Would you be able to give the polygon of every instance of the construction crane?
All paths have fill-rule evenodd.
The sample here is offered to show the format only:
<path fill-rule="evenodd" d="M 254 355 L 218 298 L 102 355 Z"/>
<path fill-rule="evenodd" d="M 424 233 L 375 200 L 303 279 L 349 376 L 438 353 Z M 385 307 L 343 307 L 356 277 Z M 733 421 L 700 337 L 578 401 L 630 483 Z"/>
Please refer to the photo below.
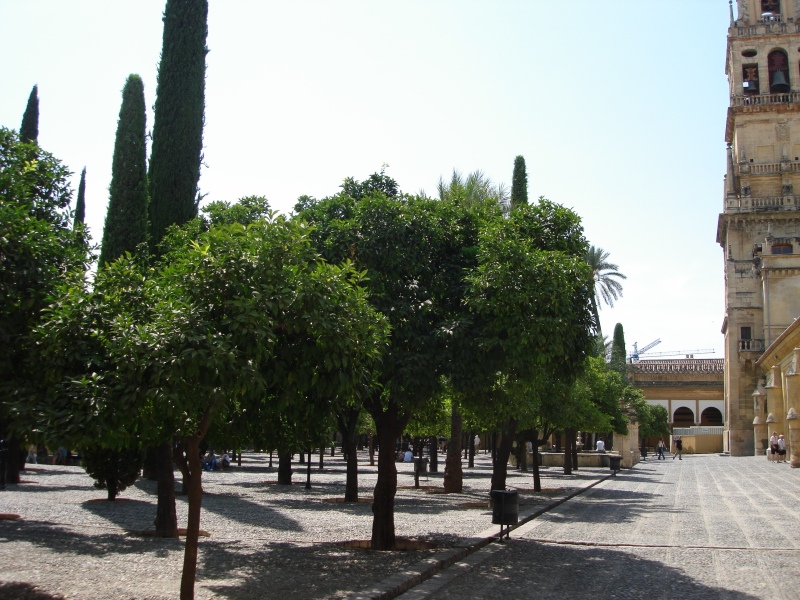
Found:
<path fill-rule="evenodd" d="M 660 338 L 650 343 L 645 346 L 640 350 L 636 341 L 633 345 L 634 351 L 628 355 L 628 362 L 638 362 L 639 360 L 640 354 L 643 354 L 652 348 L 661 343 Z"/>
<path fill-rule="evenodd" d="M 695 350 L 682 350 L 658 352 L 649 354 L 646 358 L 673 356 L 683 355 L 686 358 L 692 358 L 696 354 L 711 354 L 716 351 L 713 349 L 697 349 Z"/>

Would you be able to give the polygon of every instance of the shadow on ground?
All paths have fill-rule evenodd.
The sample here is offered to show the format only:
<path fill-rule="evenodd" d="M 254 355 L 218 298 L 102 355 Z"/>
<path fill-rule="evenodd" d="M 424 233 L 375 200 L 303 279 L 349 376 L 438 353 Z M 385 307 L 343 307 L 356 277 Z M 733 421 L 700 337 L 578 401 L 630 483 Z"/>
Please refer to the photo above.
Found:
<path fill-rule="evenodd" d="M 757 596 L 706 585 L 686 575 L 681 569 L 668 566 L 658 561 L 615 550 L 552 545 L 525 540 L 513 540 L 509 548 L 496 554 L 470 571 L 452 581 L 430 597 L 441 600 L 455 599 L 514 598 L 565 598 L 577 595 L 590 598 L 636 598 L 663 599 L 685 598 L 700 599 L 757 600 Z"/>

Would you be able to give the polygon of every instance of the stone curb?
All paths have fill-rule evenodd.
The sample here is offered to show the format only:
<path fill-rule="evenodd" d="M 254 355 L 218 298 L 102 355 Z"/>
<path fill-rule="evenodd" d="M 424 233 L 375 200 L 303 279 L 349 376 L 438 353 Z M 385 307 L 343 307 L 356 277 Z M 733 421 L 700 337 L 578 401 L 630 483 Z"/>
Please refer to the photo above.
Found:
<path fill-rule="evenodd" d="M 346 596 L 346 600 L 391 600 L 408 591 L 492 543 L 498 540 L 500 534 L 496 527 L 482 532 L 475 537 L 465 539 L 465 545 L 460 547 L 444 551 L 437 557 L 429 558 L 419 562 L 416 566 L 403 572 L 395 574 L 381 581 L 371 588 Z M 614 476 L 615 473 L 601 478 L 544 506 L 528 512 L 522 516 L 517 524 L 509 527 L 508 531 L 513 531 L 525 525 L 531 521 Z"/>

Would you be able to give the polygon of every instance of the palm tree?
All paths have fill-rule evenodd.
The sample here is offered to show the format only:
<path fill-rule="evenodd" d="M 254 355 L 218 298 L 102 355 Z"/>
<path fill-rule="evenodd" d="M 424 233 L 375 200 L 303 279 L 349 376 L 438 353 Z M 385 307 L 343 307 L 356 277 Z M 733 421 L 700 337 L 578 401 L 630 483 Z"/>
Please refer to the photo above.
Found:
<path fill-rule="evenodd" d="M 480 169 L 470 173 L 465 179 L 459 171 L 454 170 L 450 182 L 446 183 L 441 176 L 437 186 L 440 200 L 459 200 L 468 205 L 475 205 L 487 201 L 499 203 L 507 211 L 509 200 L 509 191 L 503 183 L 496 185 Z"/>
<path fill-rule="evenodd" d="M 586 260 L 592 270 L 595 292 L 592 298 L 592 310 L 597 326 L 598 334 L 601 330 L 599 318 L 599 308 L 601 299 L 607 305 L 613 308 L 613 302 L 622 296 L 622 285 L 620 279 L 625 280 L 626 276 L 618 271 L 618 266 L 607 261 L 610 253 L 598 247 L 591 246 L 586 254 Z"/>

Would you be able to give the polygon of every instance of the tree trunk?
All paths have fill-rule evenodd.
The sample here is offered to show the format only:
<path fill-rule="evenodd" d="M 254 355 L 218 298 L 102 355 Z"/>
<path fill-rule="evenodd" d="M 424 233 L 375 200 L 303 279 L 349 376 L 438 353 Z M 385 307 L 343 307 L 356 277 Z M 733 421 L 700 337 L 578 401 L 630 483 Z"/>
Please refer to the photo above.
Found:
<path fill-rule="evenodd" d="M 185 474 L 185 486 L 188 498 L 188 513 L 183 567 L 181 580 L 180 595 L 181 600 L 190 600 L 194 598 L 194 586 L 196 578 L 202 493 L 202 465 L 200 457 L 199 439 L 196 435 L 187 437 L 185 445 L 185 456 L 179 456 L 178 461 L 179 466 Z"/>
<path fill-rule="evenodd" d="M 573 470 L 578 470 L 578 453 L 577 438 L 573 438 L 571 445 L 571 457 Z"/>
<path fill-rule="evenodd" d="M 337 416 L 337 422 L 340 433 L 342 437 L 342 451 L 346 460 L 346 484 L 344 502 L 358 502 L 358 483 L 357 442 L 356 430 L 360 409 L 351 408 Z"/>
<path fill-rule="evenodd" d="M 566 476 L 572 474 L 572 462 L 571 449 L 574 438 L 574 432 L 570 428 L 564 430 L 564 452 L 563 471 Z"/>
<path fill-rule="evenodd" d="M 372 505 L 373 519 L 371 546 L 372 550 L 390 550 L 395 548 L 394 502 L 397 488 L 397 472 L 395 462 L 395 443 L 401 434 L 408 419 L 400 419 L 398 415 L 399 410 L 396 404 L 391 401 L 386 409 L 373 414 L 377 429 L 377 436 L 379 445 L 378 460 L 378 477 L 374 492 L 374 500 Z"/>
<path fill-rule="evenodd" d="M 436 436 L 430 436 L 429 440 L 430 448 L 430 462 L 429 469 L 431 473 L 438 473 L 438 442 Z"/>
<path fill-rule="evenodd" d="M 370 466 L 375 466 L 374 453 L 375 449 L 374 444 L 374 437 L 372 432 L 369 433 L 369 450 Z"/>
<path fill-rule="evenodd" d="M 187 464 L 187 460 L 177 460 L 177 464 L 182 476 L 182 481 L 180 495 L 184 496 L 188 494 L 188 481 L 189 473 Z"/>
<path fill-rule="evenodd" d="M 117 482 L 116 478 L 113 477 L 106 480 L 107 496 L 107 501 L 114 501 L 118 495 Z"/>
<path fill-rule="evenodd" d="M 534 492 L 542 492 L 539 465 L 539 447 L 538 440 L 534 438 L 533 445 L 534 443 L 533 464 L 533 472 Z"/>
<path fill-rule="evenodd" d="M 7 442 L 6 476 L 6 484 L 19 484 L 21 480 L 20 475 L 20 461 L 23 456 L 20 440 L 12 436 Z"/>
<path fill-rule="evenodd" d="M 468 447 L 469 451 L 468 456 L 468 468 L 474 468 L 474 459 L 476 451 L 475 444 L 475 437 L 476 433 L 473 431 L 468 432 Z"/>
<path fill-rule="evenodd" d="M 308 451 L 307 472 L 307 477 L 305 487 L 305 489 L 311 489 L 311 456 L 312 452 L 310 448 Z"/>
<path fill-rule="evenodd" d="M 157 494 L 158 498 L 157 507 L 157 513 L 155 525 L 156 535 L 160 537 L 178 538 L 178 528 L 175 499 L 173 459 L 172 444 L 168 442 L 157 446 L 157 471 L 158 479 Z"/>
<path fill-rule="evenodd" d="M 288 452 L 283 452 L 279 451 L 278 480 L 278 484 L 283 485 L 292 485 L 292 472 L 291 463 L 293 454 Z"/>
<path fill-rule="evenodd" d="M 160 446 L 151 447 L 146 448 L 143 465 L 142 476 L 147 479 L 153 481 L 158 481 L 158 454 Z"/>
<path fill-rule="evenodd" d="M 516 420 L 510 419 L 504 426 L 499 446 L 496 449 L 491 482 L 491 490 L 505 490 L 506 484 L 508 461 L 512 448 L 513 438 L 515 434 L 516 426 Z"/>
<path fill-rule="evenodd" d="M 525 435 L 520 436 L 520 440 L 518 444 L 518 454 L 517 458 L 518 462 L 518 469 L 522 472 L 528 472 L 527 457 L 527 446 L 528 434 L 523 434 Z"/>
<path fill-rule="evenodd" d="M 451 436 L 447 451 L 444 476 L 443 480 L 445 493 L 461 493 L 463 490 L 463 473 L 461 459 L 462 425 L 462 417 L 455 403 L 453 403 L 451 414 Z"/>

